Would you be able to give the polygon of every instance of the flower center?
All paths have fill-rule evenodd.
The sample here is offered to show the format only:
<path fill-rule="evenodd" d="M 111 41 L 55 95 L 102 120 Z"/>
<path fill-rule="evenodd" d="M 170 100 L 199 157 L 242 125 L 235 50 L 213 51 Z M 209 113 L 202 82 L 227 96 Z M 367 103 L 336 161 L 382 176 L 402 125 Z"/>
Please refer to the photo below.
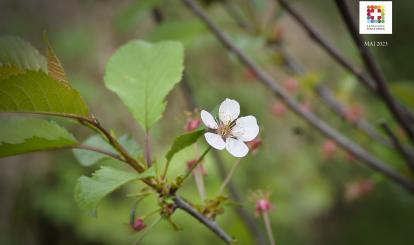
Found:
<path fill-rule="evenodd" d="M 231 131 L 232 133 L 232 128 L 234 127 L 235 123 L 234 121 L 227 124 L 220 122 L 219 123 L 217 130 L 217 134 L 221 135 L 224 138 L 222 139 L 226 139 L 232 136 Z"/>

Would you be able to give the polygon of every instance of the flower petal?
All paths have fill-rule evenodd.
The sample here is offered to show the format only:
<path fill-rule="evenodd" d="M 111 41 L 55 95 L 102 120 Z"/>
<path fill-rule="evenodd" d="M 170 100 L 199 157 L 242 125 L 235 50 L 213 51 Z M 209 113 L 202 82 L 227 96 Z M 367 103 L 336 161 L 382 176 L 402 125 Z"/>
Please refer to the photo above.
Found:
<path fill-rule="evenodd" d="M 220 135 L 208 132 L 204 134 L 206 140 L 208 144 L 212 146 L 212 147 L 216 149 L 221 150 L 225 148 L 226 144 Z"/>
<path fill-rule="evenodd" d="M 246 156 L 249 150 L 246 144 L 240 140 L 239 140 L 232 138 L 228 138 L 226 141 L 226 148 L 228 152 L 232 155 L 236 157 L 242 157 Z"/>
<path fill-rule="evenodd" d="M 236 124 L 233 128 L 232 131 L 232 135 L 239 139 L 243 141 L 250 141 L 254 139 L 258 135 L 259 131 L 259 127 L 257 123 L 256 118 L 253 116 L 244 116 L 246 117 L 241 117 L 236 120 Z"/>
<path fill-rule="evenodd" d="M 226 124 L 227 124 L 234 120 L 239 116 L 240 112 L 240 107 L 239 103 L 235 100 L 233 100 L 226 98 L 221 104 L 219 108 L 219 117 L 220 121 Z"/>
<path fill-rule="evenodd" d="M 202 110 L 200 115 L 203 122 L 208 128 L 217 129 L 218 127 L 218 126 L 212 115 L 208 112 L 204 110 Z"/>

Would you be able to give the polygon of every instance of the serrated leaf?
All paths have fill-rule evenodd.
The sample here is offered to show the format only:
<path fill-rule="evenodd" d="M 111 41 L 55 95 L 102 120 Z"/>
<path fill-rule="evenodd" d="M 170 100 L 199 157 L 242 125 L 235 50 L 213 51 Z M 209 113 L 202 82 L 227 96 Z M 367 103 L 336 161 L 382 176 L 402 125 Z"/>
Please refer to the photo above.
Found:
<path fill-rule="evenodd" d="M 3 79 L 5 79 L 11 76 L 19 74 L 24 73 L 24 70 L 21 69 L 14 65 L 3 65 L 5 66 L 0 66 L 0 80 Z"/>
<path fill-rule="evenodd" d="M 102 198 L 119 188 L 123 185 L 131 181 L 154 176 L 154 172 L 152 168 L 140 174 L 133 172 L 128 172 L 120 170 L 115 169 L 110 167 L 101 167 L 100 169 L 93 173 L 92 177 L 81 176 L 78 180 L 78 182 L 75 188 L 74 198 L 81 210 L 85 211 L 94 216 L 98 215 L 97 214 L 97 207 Z"/>
<path fill-rule="evenodd" d="M 82 166 L 88 167 L 93 165 L 105 159 L 112 159 L 106 155 L 99 153 L 91 151 L 80 149 L 73 149 L 73 153 Z M 124 135 L 119 138 L 119 143 L 124 146 L 127 151 L 135 158 L 138 158 L 142 153 L 141 149 L 136 142 L 130 135 Z M 111 145 L 104 140 L 100 135 L 93 135 L 84 141 L 83 144 L 89 146 L 95 147 L 116 154 L 116 152 Z"/>
<path fill-rule="evenodd" d="M 165 98 L 167 94 L 171 91 L 175 84 L 179 82 L 181 78 L 183 67 L 183 47 L 179 42 L 166 41 L 153 44 L 142 41 L 133 41 L 119 48 L 110 59 L 106 67 L 105 80 L 106 87 L 116 93 L 130 110 L 136 120 L 147 130 L 157 122 L 161 117 L 166 105 Z"/>
<path fill-rule="evenodd" d="M 0 37 L 0 66 L 12 65 L 22 70 L 26 70 L 41 71 L 47 72 L 47 63 L 45 57 L 39 53 L 40 52 L 36 49 L 29 43 L 18 37 L 12 36 L 7 36 Z"/>
<path fill-rule="evenodd" d="M 50 122 L 42 119 L 34 118 L 8 117 L 0 118 L 0 157 L 15 155 L 29 152 L 73 146 L 77 144 L 76 139 L 62 127 L 52 121 Z"/>
<path fill-rule="evenodd" d="M 47 62 L 48 74 L 53 78 L 58 81 L 68 84 L 68 79 L 66 74 L 61 63 L 51 45 L 48 40 L 46 33 L 44 36 L 44 41 L 47 47 Z"/>
<path fill-rule="evenodd" d="M 31 112 L 66 114 L 84 116 L 88 116 L 88 108 L 78 92 L 67 85 L 57 81 L 43 72 L 28 71 L 27 73 L 11 76 L 5 79 L 0 80 L 0 112 Z"/>
<path fill-rule="evenodd" d="M 170 149 L 166 155 L 167 162 L 168 161 L 170 161 L 175 154 L 187 147 L 195 143 L 198 139 L 204 133 L 204 129 L 200 129 L 202 130 L 199 130 L 184 134 L 177 137 L 174 141 Z"/>

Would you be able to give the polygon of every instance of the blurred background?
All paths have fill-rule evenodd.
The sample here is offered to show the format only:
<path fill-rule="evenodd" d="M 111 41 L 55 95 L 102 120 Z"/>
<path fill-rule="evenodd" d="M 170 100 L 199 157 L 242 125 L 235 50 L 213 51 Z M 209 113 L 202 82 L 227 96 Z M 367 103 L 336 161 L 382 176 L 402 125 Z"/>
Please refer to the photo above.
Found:
<path fill-rule="evenodd" d="M 266 89 L 218 43 L 180 1 L 88 0 L 84 1 L 42 0 L 0 0 L 0 33 L 19 36 L 28 41 L 44 53 L 42 34 L 46 30 L 51 43 L 66 69 L 70 81 L 80 92 L 90 106 L 92 112 L 107 128 L 111 128 L 119 135 L 130 132 L 142 146 L 143 132 L 118 98 L 104 87 L 103 76 L 106 62 L 114 51 L 129 40 L 138 39 L 153 41 L 168 39 L 182 41 L 185 47 L 187 80 L 200 109 L 211 110 L 227 97 L 240 101 L 242 115 L 255 114 L 261 128 L 260 137 L 263 142 L 257 152 L 243 159 L 233 179 L 242 197 L 242 203 L 252 216 L 255 212 L 255 204 L 250 199 L 251 192 L 260 189 L 271 192 L 270 199 L 274 207 L 270 215 L 276 242 L 282 244 L 414 244 L 412 233 L 414 226 L 413 196 L 369 169 L 352 156 L 322 136 L 291 112 Z M 382 102 L 360 84 L 313 42 L 293 19 L 271 0 L 205 1 L 203 7 L 238 45 L 268 71 L 306 108 L 314 112 L 334 127 L 404 174 L 411 175 L 401 157 L 389 148 L 373 140 L 354 126 L 354 121 L 363 117 L 385 138 L 377 123 L 385 120 L 398 131 Z M 125 197 L 128 188 L 115 192 L 100 204 L 98 218 L 93 218 L 81 212 L 73 201 L 73 188 L 79 176 L 91 174 L 99 165 L 88 168 L 80 166 L 69 149 L 50 152 L 40 152 L 0 159 L 0 244 L 130 244 L 143 235 L 128 229 L 129 213 L 135 200 Z M 412 27 L 414 23 L 411 12 L 414 7 L 413 1 L 393 1 L 394 20 L 393 35 L 365 35 L 369 40 L 388 41 L 388 47 L 373 47 L 372 51 L 381 66 L 395 96 L 410 108 L 414 107 L 414 74 L 411 61 L 414 54 Z M 362 67 L 357 50 L 346 29 L 333 2 L 320 0 L 289 1 L 295 7 L 356 66 Z M 172 218 L 182 230 L 174 231 L 168 222 L 162 222 L 148 232 L 141 244 L 217 244 L 221 243 L 213 234 L 191 217 L 178 211 Z M 168 105 L 163 118 L 152 131 L 154 154 L 160 160 L 175 136 L 183 133 L 190 109 L 186 101 L 187 95 L 178 85 L 168 97 Z M 217 218 L 218 223 L 243 244 L 255 244 L 232 206 L 227 205 L 224 214 Z M 347 109 L 346 121 L 330 110 L 314 91 L 314 86 L 323 84 Z M 204 165 L 207 172 L 205 181 L 209 197 L 213 197 L 222 182 L 212 158 L 208 156 Z M 186 162 L 194 157 L 194 148 L 189 148 L 174 157 L 171 175 L 186 171 Z M 86 139 L 92 133 L 71 122 L 61 121 L 79 140 Z M 200 202 L 193 180 L 179 193 L 196 203 Z M 287 53 L 301 70 L 301 75 L 285 66 L 282 57 Z M 139 205 L 137 211 L 141 216 L 153 209 L 155 201 L 150 199 Z M 236 160 L 223 150 L 220 154 L 228 169 Z M 348 1 L 358 21 L 358 1 Z M 154 18 L 154 5 L 165 20 L 159 24 Z M 232 17 L 241 18 L 249 28 L 241 28 Z M 262 219 L 257 216 L 257 223 L 265 232 Z M 200 139 L 200 148 L 205 143 Z"/>

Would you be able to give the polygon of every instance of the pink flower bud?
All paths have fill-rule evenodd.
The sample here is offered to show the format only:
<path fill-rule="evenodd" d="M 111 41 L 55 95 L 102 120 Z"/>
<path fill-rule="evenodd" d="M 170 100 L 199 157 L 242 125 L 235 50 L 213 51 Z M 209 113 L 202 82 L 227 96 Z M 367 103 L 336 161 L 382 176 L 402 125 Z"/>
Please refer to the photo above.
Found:
<path fill-rule="evenodd" d="M 374 188 L 374 184 L 371 180 L 367 179 L 366 180 L 356 181 L 350 182 L 352 183 L 347 184 L 345 192 L 345 197 L 347 201 L 353 201 L 357 199 L 361 198 L 367 195 L 371 192 L 372 192 Z"/>
<path fill-rule="evenodd" d="M 275 102 L 272 106 L 272 114 L 276 117 L 281 117 L 285 114 L 286 110 L 286 108 L 284 104 L 280 102 Z"/>
<path fill-rule="evenodd" d="M 286 79 L 283 83 L 283 86 L 288 92 L 293 93 L 297 91 L 299 87 L 299 84 L 297 80 L 292 78 L 290 78 Z"/>
<path fill-rule="evenodd" d="M 193 118 L 195 119 L 188 119 L 184 129 L 185 131 L 190 132 L 196 129 L 200 126 L 201 122 L 202 121 L 198 118 Z"/>
<path fill-rule="evenodd" d="M 302 102 L 300 105 L 300 106 L 303 111 L 310 112 L 311 110 L 311 105 L 310 101 L 307 100 L 307 101 Z"/>
<path fill-rule="evenodd" d="M 332 158 L 334 155 L 337 149 L 337 146 L 335 142 L 331 140 L 326 140 L 323 145 L 322 153 L 325 158 Z"/>
<path fill-rule="evenodd" d="M 363 113 L 363 111 L 361 107 L 357 105 L 354 106 L 348 107 L 347 107 L 344 112 L 344 115 L 346 119 L 349 123 L 354 123 L 358 121 L 361 117 Z"/>
<path fill-rule="evenodd" d="M 135 220 L 132 228 L 136 231 L 138 232 L 144 229 L 146 226 L 142 218 L 136 218 L 136 220 Z"/>
<path fill-rule="evenodd" d="M 269 212 L 272 207 L 272 206 L 269 200 L 265 198 L 261 198 L 256 201 L 256 212 L 259 214 L 265 213 Z"/>
<path fill-rule="evenodd" d="M 250 151 L 254 154 L 258 153 L 257 152 L 257 150 L 262 143 L 262 140 L 260 138 L 256 138 L 251 141 L 247 142 L 246 141 L 247 147 L 248 145 Z"/>

